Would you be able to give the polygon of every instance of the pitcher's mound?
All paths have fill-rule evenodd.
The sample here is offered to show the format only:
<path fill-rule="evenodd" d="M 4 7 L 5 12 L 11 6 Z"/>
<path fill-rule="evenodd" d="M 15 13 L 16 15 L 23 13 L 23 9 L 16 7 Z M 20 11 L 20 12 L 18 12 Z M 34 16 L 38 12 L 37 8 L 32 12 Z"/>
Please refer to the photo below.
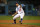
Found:
<path fill-rule="evenodd" d="M 0 27 L 38 27 L 40 26 L 31 25 L 19 24 L 0 24 Z"/>

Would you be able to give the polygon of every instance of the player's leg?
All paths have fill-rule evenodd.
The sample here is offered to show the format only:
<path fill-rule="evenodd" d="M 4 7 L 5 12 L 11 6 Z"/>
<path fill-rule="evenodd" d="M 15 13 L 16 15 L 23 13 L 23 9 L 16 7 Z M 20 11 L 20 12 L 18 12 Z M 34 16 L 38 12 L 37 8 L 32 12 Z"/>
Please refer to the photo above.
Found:
<path fill-rule="evenodd" d="M 24 19 L 20 18 L 22 19 L 18 22 L 21 24 L 22 24 L 22 20 Z"/>
<path fill-rule="evenodd" d="M 19 17 L 19 14 L 18 14 L 14 16 L 13 19 L 13 20 L 16 25 L 16 18 Z"/>
<path fill-rule="evenodd" d="M 22 25 L 23 16 L 24 18 L 24 13 L 23 13 L 21 14 L 20 15 L 20 20 L 21 18 L 20 22 Z"/>

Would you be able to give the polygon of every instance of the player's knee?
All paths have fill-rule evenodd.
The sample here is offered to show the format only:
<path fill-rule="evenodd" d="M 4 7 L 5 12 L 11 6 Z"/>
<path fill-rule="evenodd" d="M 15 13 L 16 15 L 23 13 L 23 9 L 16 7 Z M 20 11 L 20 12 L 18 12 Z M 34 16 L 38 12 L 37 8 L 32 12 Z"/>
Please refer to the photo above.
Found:
<path fill-rule="evenodd" d="M 14 17 L 13 20 L 15 19 Z"/>
<path fill-rule="evenodd" d="M 13 16 L 13 21 L 15 19 Z"/>
<path fill-rule="evenodd" d="M 23 17 L 20 17 L 20 19 L 23 19 Z"/>
<path fill-rule="evenodd" d="M 13 16 L 13 21 L 15 19 Z"/>

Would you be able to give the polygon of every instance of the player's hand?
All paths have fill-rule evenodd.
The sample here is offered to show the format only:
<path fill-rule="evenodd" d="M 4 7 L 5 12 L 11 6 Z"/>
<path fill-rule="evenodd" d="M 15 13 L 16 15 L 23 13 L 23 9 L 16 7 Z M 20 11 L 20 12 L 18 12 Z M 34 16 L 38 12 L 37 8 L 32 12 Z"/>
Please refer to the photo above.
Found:
<path fill-rule="evenodd" d="M 15 16 L 17 13 L 16 11 L 16 13 L 11 16 Z"/>
<path fill-rule="evenodd" d="M 14 16 L 16 15 L 11 15 Z"/>

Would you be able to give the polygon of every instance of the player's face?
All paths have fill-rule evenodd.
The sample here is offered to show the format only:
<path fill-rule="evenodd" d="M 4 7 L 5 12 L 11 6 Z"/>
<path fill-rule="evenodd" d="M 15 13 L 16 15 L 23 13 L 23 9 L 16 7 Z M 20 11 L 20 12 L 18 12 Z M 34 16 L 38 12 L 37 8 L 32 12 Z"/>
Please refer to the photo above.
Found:
<path fill-rule="evenodd" d="M 18 4 L 15 5 L 18 6 Z"/>

